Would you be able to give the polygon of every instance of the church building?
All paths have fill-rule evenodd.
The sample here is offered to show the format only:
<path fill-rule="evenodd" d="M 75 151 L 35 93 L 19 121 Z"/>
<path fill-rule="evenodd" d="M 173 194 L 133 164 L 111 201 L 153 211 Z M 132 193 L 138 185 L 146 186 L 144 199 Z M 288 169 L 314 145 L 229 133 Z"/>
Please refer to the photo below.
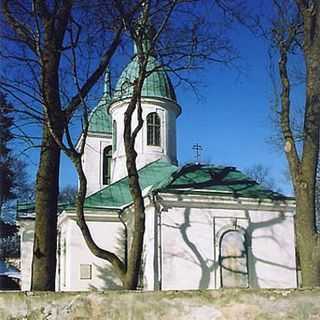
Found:
<path fill-rule="evenodd" d="M 258 288 L 297 288 L 294 221 L 295 209 L 295 200 L 266 189 L 234 167 L 194 163 L 182 166 L 178 166 L 176 142 L 176 120 L 182 112 L 170 79 L 155 57 L 149 57 L 148 70 L 155 70 L 145 80 L 142 91 L 142 104 L 144 125 L 136 137 L 137 165 L 139 172 L 139 179 L 145 202 L 146 226 L 143 257 L 140 278 L 140 289 L 145 290 L 171 290 L 210 289 L 227 287 Z M 115 90 L 111 94 L 107 75 L 103 96 L 90 116 L 90 124 L 83 157 L 83 165 L 88 183 L 88 192 L 85 204 L 85 216 L 93 237 L 98 246 L 116 253 L 125 260 L 125 246 L 128 236 L 128 224 L 133 208 L 128 185 L 123 137 L 124 123 L 124 113 L 132 95 L 132 83 L 138 73 L 138 62 L 135 54 L 118 80 Z M 73 207 L 69 206 L 60 213 L 58 219 L 58 242 L 56 288 L 60 291 L 102 290 L 121 288 L 121 283 L 113 273 L 109 263 L 93 255 L 86 245 L 76 221 L 76 214 Z M 30 290 L 30 285 L 34 218 L 27 205 L 18 207 L 21 240 L 22 290 Z M 134 114 L 132 127 L 136 125 L 136 114 Z"/>

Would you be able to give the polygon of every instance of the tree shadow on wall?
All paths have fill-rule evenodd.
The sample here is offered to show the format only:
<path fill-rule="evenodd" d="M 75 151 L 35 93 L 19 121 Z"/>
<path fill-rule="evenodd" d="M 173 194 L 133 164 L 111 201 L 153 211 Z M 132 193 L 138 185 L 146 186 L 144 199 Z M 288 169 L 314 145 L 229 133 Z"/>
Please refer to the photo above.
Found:
<path fill-rule="evenodd" d="M 92 284 L 89 285 L 90 290 L 118 290 L 123 289 L 122 284 L 119 278 L 113 270 L 111 264 L 108 262 L 104 262 L 103 265 L 94 264 L 94 268 L 97 278 L 101 280 L 104 285 L 97 287 Z M 121 230 L 118 234 L 117 239 L 117 243 L 115 248 L 115 252 L 117 256 L 124 260 L 125 254 L 125 244 L 126 240 L 125 231 Z"/>
<path fill-rule="evenodd" d="M 225 195 L 233 196 L 235 199 L 243 197 L 255 198 L 259 203 L 265 199 L 270 199 L 275 203 L 279 202 L 284 203 L 287 198 L 281 194 L 267 189 L 260 185 L 255 181 L 233 167 L 220 167 L 208 166 L 197 164 L 186 165 L 172 176 L 171 180 L 163 189 L 169 190 L 174 189 L 187 193 L 191 190 L 213 190 L 215 195 L 221 192 Z M 249 272 L 250 286 L 255 287 L 259 287 L 259 280 L 263 280 L 262 278 L 258 279 L 257 274 L 256 267 L 258 263 L 262 263 L 289 270 L 295 270 L 295 268 L 283 264 L 268 260 L 255 256 L 251 244 L 252 237 L 258 238 L 255 234 L 259 229 L 268 228 L 268 235 L 263 235 L 263 239 L 271 239 L 280 246 L 281 246 L 276 235 L 274 235 L 274 226 L 280 224 L 285 220 L 285 216 L 282 211 L 278 212 L 276 216 L 268 220 L 259 222 L 253 222 L 247 209 L 244 216 L 248 222 L 248 226 L 245 231 L 248 244 L 247 249 L 248 258 L 249 262 L 248 266 Z M 193 253 L 198 265 L 201 267 L 201 279 L 199 284 L 199 288 L 206 288 L 210 281 L 210 274 L 218 268 L 220 264 L 219 261 L 214 261 L 209 264 L 204 258 L 197 247 L 188 236 L 187 230 L 191 227 L 190 222 L 190 209 L 186 208 L 184 212 L 184 222 L 171 227 L 179 229 L 183 240 Z M 178 199 L 183 202 L 183 197 L 181 194 Z M 234 227 L 230 224 L 230 231 Z M 216 242 L 219 243 L 220 239 Z"/>
<path fill-rule="evenodd" d="M 248 220 L 248 228 L 246 229 L 248 240 L 249 238 L 250 243 L 252 239 L 262 239 L 266 240 L 270 239 L 275 243 L 283 250 L 282 245 L 274 234 L 274 230 L 273 227 L 281 223 L 285 220 L 285 216 L 283 212 L 278 212 L 277 217 L 261 222 L 253 222 L 248 211 L 246 209 L 245 215 Z M 258 263 L 266 264 L 272 266 L 292 271 L 296 271 L 296 267 L 291 267 L 287 265 L 262 258 L 254 254 L 251 244 L 248 248 L 248 258 L 250 263 L 249 267 L 249 271 L 250 287 L 256 288 L 260 288 L 259 282 L 265 280 L 261 277 L 262 276 L 258 277 L 256 272 Z M 256 236 L 253 234 L 257 231 L 263 228 L 268 228 L 270 235 Z M 282 255 L 286 254 L 289 255 L 291 254 L 287 252 L 283 253 L 282 251 Z M 275 284 L 279 282 L 276 280 Z"/>
<path fill-rule="evenodd" d="M 200 279 L 198 287 L 200 289 L 208 289 L 209 287 L 212 272 L 218 268 L 218 262 L 208 259 L 201 253 L 196 244 L 192 241 L 188 235 L 188 230 L 191 226 L 190 219 L 190 208 L 186 208 L 183 213 L 184 219 L 183 223 L 179 224 L 172 225 L 164 224 L 163 225 L 169 228 L 177 229 L 180 233 L 182 238 L 185 243 L 190 249 L 194 257 L 194 259 L 189 258 L 185 255 L 175 255 L 170 253 L 169 255 L 173 257 L 173 256 L 177 256 L 180 258 L 196 264 L 200 267 L 201 273 Z"/>
<path fill-rule="evenodd" d="M 205 289 L 209 288 L 211 278 L 219 269 L 221 273 L 220 267 L 232 272 L 238 272 L 231 268 L 221 265 L 220 248 L 218 248 L 218 252 L 216 257 L 216 261 L 206 258 L 204 254 L 202 254 L 195 242 L 191 238 L 187 231 L 192 229 L 192 221 L 190 221 L 191 208 L 186 208 L 183 213 L 183 223 L 165 224 L 162 225 L 166 227 L 175 229 L 179 231 L 184 242 L 192 252 L 193 256 L 192 258 L 184 253 L 185 254 L 175 254 L 169 253 L 170 256 L 177 256 L 180 258 L 196 264 L 200 267 L 201 274 L 198 286 L 199 289 Z M 293 267 L 292 267 L 256 256 L 252 250 L 251 241 L 254 236 L 255 239 L 259 238 L 253 234 L 260 228 L 269 228 L 270 235 L 264 235 L 260 238 L 267 239 L 272 239 L 280 247 L 282 243 L 279 243 L 272 227 L 284 221 L 285 217 L 284 212 L 279 212 L 276 217 L 262 222 L 252 222 L 248 211 L 246 211 L 245 216 L 248 222 L 248 226 L 245 230 L 247 241 L 246 240 L 247 258 L 248 260 L 246 273 L 248 277 L 249 287 L 260 288 L 259 284 L 263 279 L 260 274 L 259 279 L 258 277 L 256 269 L 257 264 L 261 263 L 289 270 L 297 270 Z M 232 225 L 229 230 L 236 230 Z M 211 234 L 207 236 L 211 240 Z M 243 255 L 242 255 L 238 257 L 243 258 Z M 213 251 L 217 249 L 213 247 Z M 217 243 L 220 242 L 218 238 Z M 277 282 L 275 280 L 275 287 Z"/>

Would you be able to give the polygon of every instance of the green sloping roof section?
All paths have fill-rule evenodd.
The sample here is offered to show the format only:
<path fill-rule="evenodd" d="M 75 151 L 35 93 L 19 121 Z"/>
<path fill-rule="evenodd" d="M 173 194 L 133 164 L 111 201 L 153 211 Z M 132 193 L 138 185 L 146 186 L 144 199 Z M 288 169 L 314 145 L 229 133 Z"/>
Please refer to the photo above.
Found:
<path fill-rule="evenodd" d="M 88 132 L 95 133 L 111 134 L 112 132 L 111 117 L 107 113 L 107 108 L 110 104 L 110 100 L 109 99 L 105 99 L 105 97 L 103 96 L 96 108 L 91 112 L 89 119 L 89 125 Z"/>
<path fill-rule="evenodd" d="M 34 213 L 35 211 L 35 202 L 19 202 L 18 200 L 17 205 L 17 213 Z"/>
<path fill-rule="evenodd" d="M 142 92 L 142 97 L 157 97 L 164 98 L 176 101 L 176 97 L 174 89 L 170 79 L 164 69 L 157 61 L 155 57 L 149 55 L 148 60 L 147 69 L 150 73 L 146 78 L 143 85 Z M 131 97 L 133 93 L 133 85 L 134 81 L 138 76 L 139 69 L 138 58 L 136 55 L 127 66 L 122 73 L 117 83 L 115 91 L 113 97 L 113 101 L 116 101 Z"/>
<path fill-rule="evenodd" d="M 35 213 L 35 202 L 17 202 L 17 206 L 16 208 L 17 212 L 17 216 L 32 215 L 36 214 Z M 62 212 L 64 210 L 72 205 L 72 203 L 65 203 L 67 202 L 61 203 L 62 202 L 58 203 L 58 213 Z"/>
<path fill-rule="evenodd" d="M 132 203 L 132 198 L 129 189 L 128 178 L 126 177 L 118 181 L 87 197 L 85 201 L 85 208 L 90 209 L 115 208 L 120 208 L 129 204 Z M 150 187 L 150 191 L 154 185 L 158 185 L 162 181 L 168 179 L 177 169 L 177 167 L 164 160 L 157 160 L 147 165 L 138 171 L 139 178 L 139 182 L 142 190 Z"/>
<path fill-rule="evenodd" d="M 158 188 L 159 191 L 167 191 L 191 193 L 194 192 L 205 192 L 226 195 L 231 195 L 235 197 L 258 198 L 263 199 L 282 200 L 289 198 L 279 193 L 265 188 L 252 179 L 247 176 L 240 171 L 233 167 L 214 166 L 193 164 L 191 165 L 186 165 L 172 175 L 169 181 L 161 184 Z"/>
<path fill-rule="evenodd" d="M 147 190 L 147 192 L 154 190 L 161 192 L 168 192 L 189 194 L 196 193 L 237 197 L 279 200 L 294 199 L 291 197 L 287 197 L 279 193 L 265 188 L 252 179 L 233 167 L 214 166 L 193 164 L 184 166 L 180 168 L 164 160 L 157 160 L 147 165 L 138 171 L 140 185 L 142 190 Z M 129 189 L 128 178 L 126 177 L 118 181 L 87 197 L 85 201 L 85 209 L 120 209 L 132 203 L 132 198 Z M 17 215 L 21 217 L 27 214 L 34 213 L 35 207 L 35 203 L 29 202 L 17 202 Z M 59 213 L 65 209 L 72 209 L 73 205 L 69 203 L 59 203 Z"/>

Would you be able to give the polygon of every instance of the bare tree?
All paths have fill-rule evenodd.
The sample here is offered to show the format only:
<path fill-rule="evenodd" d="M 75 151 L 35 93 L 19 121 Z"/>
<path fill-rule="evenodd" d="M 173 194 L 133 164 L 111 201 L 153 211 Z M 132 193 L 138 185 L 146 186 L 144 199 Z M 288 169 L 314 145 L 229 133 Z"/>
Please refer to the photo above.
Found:
<path fill-rule="evenodd" d="M 280 123 L 285 151 L 287 158 L 296 198 L 297 211 L 296 220 L 297 242 L 301 262 L 302 280 L 302 286 L 320 286 L 320 236 L 316 229 L 316 172 L 318 164 L 319 154 L 320 108 L 320 67 L 319 63 L 320 55 L 320 1 L 308 1 L 300 0 L 284 2 L 274 0 L 275 16 L 272 27 L 273 37 L 273 42 L 278 52 L 279 58 L 278 67 L 281 86 L 280 103 Z M 299 137 L 295 136 L 292 118 L 292 80 L 289 68 L 291 59 L 293 54 L 300 54 L 300 58 L 303 63 L 306 72 L 305 81 L 305 99 L 302 123 L 302 131 Z"/>
<path fill-rule="evenodd" d="M 14 210 L 17 198 L 19 200 L 25 199 L 30 193 L 30 185 L 27 172 L 27 164 L 14 153 L 13 149 L 15 144 L 14 125 L 15 121 L 14 114 L 14 106 L 8 102 L 5 96 L 0 91 L 0 218 L 7 219 L 14 221 Z"/>
<path fill-rule="evenodd" d="M 139 69 L 137 77 L 131 84 L 133 92 L 125 113 L 124 122 L 124 139 L 129 186 L 133 201 L 132 228 L 126 261 L 122 260 L 117 254 L 98 247 L 94 241 L 85 219 L 84 205 L 87 187 L 86 178 L 83 171 L 81 158 L 83 153 L 88 126 L 88 116 L 84 114 L 84 129 L 80 145 L 77 150 L 72 143 L 72 139 L 67 139 L 66 143 L 61 138 L 53 125 L 55 120 L 48 109 L 48 119 L 51 133 L 58 145 L 72 161 L 77 171 L 79 178 L 79 190 L 76 202 L 77 221 L 89 249 L 98 257 L 108 261 L 126 289 L 136 289 L 141 263 L 145 225 L 145 212 L 144 201 L 139 183 L 136 161 L 137 154 L 134 147 L 136 137 L 143 125 L 141 98 L 141 93 L 145 79 L 160 68 L 171 71 L 182 81 L 181 71 L 196 68 L 199 61 L 230 62 L 233 57 L 228 43 L 219 32 L 208 34 L 207 30 L 199 17 L 192 10 L 188 11 L 196 2 L 191 1 L 163 1 L 159 2 L 143 1 L 135 3 L 137 9 L 134 18 L 130 13 L 130 9 L 122 1 L 113 1 L 114 5 L 121 17 L 129 38 L 133 40 L 136 46 Z M 160 64 L 151 71 L 148 67 L 148 62 L 156 54 Z M 178 17 L 182 18 L 186 11 L 189 19 L 183 20 L 189 23 L 174 23 Z M 139 123 L 132 129 L 132 117 L 136 111 Z"/>
<path fill-rule="evenodd" d="M 320 162 L 318 159 L 318 164 L 316 182 L 316 192 L 315 190 L 316 197 L 315 201 L 316 205 L 316 220 L 317 232 L 320 233 Z"/>
<path fill-rule="evenodd" d="M 29 116 L 42 125 L 41 151 L 36 183 L 35 209 L 36 213 L 32 269 L 32 290 L 54 290 L 55 284 L 56 256 L 58 181 L 59 173 L 60 148 L 51 134 L 53 130 L 57 138 L 61 140 L 65 134 L 70 139 L 68 125 L 77 109 L 83 104 L 89 92 L 101 76 L 108 65 L 120 41 L 122 30 L 122 22 L 118 20 L 114 10 L 102 1 L 95 1 L 91 2 L 66 0 L 53 2 L 41 0 L 26 1 L 12 0 L 4 0 L 1 5 L 2 13 L 1 21 L 2 25 L 1 39 L 5 49 L 0 53 L 6 58 L 11 69 L 11 73 L 3 73 L 1 79 L 1 87 L 19 101 L 24 108 L 23 113 Z M 90 66 L 88 59 L 75 63 L 76 59 L 84 58 L 83 51 L 92 52 L 92 46 L 87 44 L 93 43 L 100 37 L 102 45 L 100 54 L 92 57 Z M 104 23 L 96 25 L 101 5 L 105 11 Z M 19 65 L 20 70 L 14 69 L 15 65 Z"/>
<path fill-rule="evenodd" d="M 59 197 L 58 198 L 60 203 L 74 203 L 77 193 L 77 186 L 73 185 L 65 185 L 59 193 Z"/>
<path fill-rule="evenodd" d="M 10 199 L 14 198 L 14 194 L 13 190 L 15 185 L 12 152 L 9 145 L 11 140 L 13 139 L 12 129 L 13 123 L 12 111 L 12 107 L 6 100 L 5 96 L 0 92 L 0 217 L 2 217 L 2 209 L 5 203 Z"/>
<path fill-rule="evenodd" d="M 269 189 L 275 191 L 276 187 L 275 181 L 271 175 L 270 170 L 270 168 L 266 167 L 261 164 L 257 164 L 247 169 L 246 168 L 245 172 L 249 177 L 254 179 L 256 182 Z"/>

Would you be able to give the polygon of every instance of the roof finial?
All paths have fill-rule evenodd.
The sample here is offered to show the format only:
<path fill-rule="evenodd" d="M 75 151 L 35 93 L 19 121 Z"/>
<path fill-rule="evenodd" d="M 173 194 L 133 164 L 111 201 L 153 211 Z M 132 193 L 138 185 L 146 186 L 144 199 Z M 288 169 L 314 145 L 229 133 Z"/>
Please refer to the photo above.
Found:
<path fill-rule="evenodd" d="M 152 48 L 153 44 L 153 40 L 156 33 L 156 31 L 151 21 L 150 22 L 149 11 L 149 1 L 143 1 L 142 4 L 142 11 L 141 15 L 136 24 L 136 30 L 139 35 L 139 38 L 141 35 L 142 44 L 142 48 L 144 52 L 148 55 L 152 55 L 155 56 L 154 48 Z M 134 55 L 138 54 L 137 53 L 137 46 L 135 42 L 134 43 Z"/>
<path fill-rule="evenodd" d="M 194 149 L 195 153 L 196 164 L 199 164 L 200 162 L 200 158 L 201 154 L 200 154 L 203 149 L 202 146 L 197 143 L 198 144 L 194 144 L 192 148 L 193 151 Z"/>
<path fill-rule="evenodd" d="M 104 79 L 104 89 L 103 96 L 107 99 L 111 99 L 112 95 L 111 82 L 111 76 L 109 68 L 107 66 Z"/>

